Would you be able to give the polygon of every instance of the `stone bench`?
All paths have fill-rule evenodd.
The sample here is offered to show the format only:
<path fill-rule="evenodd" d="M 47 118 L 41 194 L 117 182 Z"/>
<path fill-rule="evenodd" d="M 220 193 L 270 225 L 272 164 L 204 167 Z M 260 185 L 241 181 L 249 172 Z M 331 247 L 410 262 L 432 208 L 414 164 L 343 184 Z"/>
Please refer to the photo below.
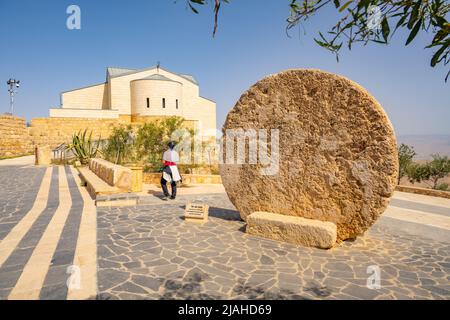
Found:
<path fill-rule="evenodd" d="M 87 167 L 80 167 L 78 169 L 82 181 L 86 186 L 88 190 L 92 197 L 97 198 L 97 196 L 116 194 L 122 192 L 118 187 L 111 186 L 99 177 Z"/>
<path fill-rule="evenodd" d="M 111 186 L 104 181 L 100 178 L 93 172 L 87 167 L 78 168 L 82 182 L 86 185 L 88 191 L 95 200 L 96 207 L 125 206 L 132 206 L 136 205 L 139 197 L 135 194 L 131 193 L 125 193 L 119 188 Z"/>
<path fill-rule="evenodd" d="M 308 219 L 295 216 L 291 216 L 267 212 L 255 212 L 247 216 L 247 221 L 246 232 L 252 235 L 266 238 L 278 241 L 288 242 L 293 244 L 326 249 L 332 248 L 335 244 L 337 239 L 337 228 L 335 224 L 331 222 Z"/>
<path fill-rule="evenodd" d="M 137 203 L 138 195 L 131 193 L 136 190 L 136 182 L 132 182 L 138 179 L 131 169 L 118 165 L 112 163 L 105 160 L 96 158 L 89 161 L 89 167 L 79 167 L 78 170 L 82 181 L 91 195 L 95 200 L 97 206 L 125 206 L 136 205 Z"/>
<path fill-rule="evenodd" d="M 133 188 L 132 187 L 132 169 L 117 165 L 103 159 L 95 158 L 89 160 L 89 169 L 105 182 L 111 186 L 116 187 L 122 190 L 122 192 L 131 192 Z"/>

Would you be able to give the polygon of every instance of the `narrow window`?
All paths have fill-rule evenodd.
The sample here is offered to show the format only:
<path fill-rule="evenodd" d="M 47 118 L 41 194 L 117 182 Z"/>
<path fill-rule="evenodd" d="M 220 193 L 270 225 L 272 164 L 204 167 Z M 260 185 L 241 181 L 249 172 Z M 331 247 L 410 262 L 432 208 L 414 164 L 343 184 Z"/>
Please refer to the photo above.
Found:
<path fill-rule="evenodd" d="M 176 99 L 176 109 L 178 109 L 178 99 Z"/>
<path fill-rule="evenodd" d="M 165 108 L 166 108 L 166 100 L 164 97 L 162 100 L 162 107 Z"/>
<path fill-rule="evenodd" d="M 147 104 L 147 108 L 150 108 L 150 100 L 148 97 L 146 100 Z"/>

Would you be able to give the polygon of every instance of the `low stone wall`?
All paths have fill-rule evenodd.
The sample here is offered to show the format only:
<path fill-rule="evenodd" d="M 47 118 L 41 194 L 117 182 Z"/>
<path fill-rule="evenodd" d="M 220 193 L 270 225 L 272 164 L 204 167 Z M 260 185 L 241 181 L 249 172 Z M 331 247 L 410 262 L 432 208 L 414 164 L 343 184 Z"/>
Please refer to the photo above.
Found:
<path fill-rule="evenodd" d="M 36 118 L 31 120 L 31 125 L 29 129 L 29 134 L 34 145 L 49 145 L 53 148 L 62 143 L 70 143 L 72 139 L 73 134 L 86 130 L 91 131 L 94 139 L 103 138 L 108 138 L 115 126 L 128 123 L 120 119 L 99 119 L 77 118 Z"/>
<path fill-rule="evenodd" d="M 120 117 L 117 119 L 103 119 L 81 118 L 59 118 L 55 117 L 47 118 L 33 118 L 28 131 L 33 144 L 38 145 L 49 145 L 53 148 L 64 142 L 67 143 L 71 142 L 73 134 L 86 130 L 91 131 L 95 139 L 109 137 L 114 127 L 120 125 L 127 125 L 138 126 L 148 122 L 154 121 L 157 119 L 161 119 L 161 117 L 118 116 Z M 186 121 L 186 126 L 189 128 L 193 127 L 193 121 Z"/>
<path fill-rule="evenodd" d="M 149 116 L 131 115 L 130 119 L 129 120 L 131 123 L 136 124 L 142 125 L 146 123 L 155 122 L 153 121 L 161 120 L 168 117 L 169 116 Z M 197 121 L 191 120 L 185 120 L 184 123 L 184 127 L 188 129 L 194 129 L 196 125 Z"/>
<path fill-rule="evenodd" d="M 7 115 L 2 114 L 4 115 L 0 115 L 0 157 L 10 157 L 24 155 L 33 153 L 34 150 L 27 131 L 25 119 L 19 117 Z"/>
<path fill-rule="evenodd" d="M 110 185 L 122 189 L 132 191 L 132 173 L 131 169 L 118 165 L 116 165 L 103 159 L 96 158 L 94 159 L 90 159 L 89 164 L 89 169 L 93 172 L 104 181 Z"/>
<path fill-rule="evenodd" d="M 222 184 L 222 180 L 220 175 L 206 175 L 186 174 L 182 174 L 183 184 L 187 185 L 192 184 Z M 151 184 L 160 185 L 161 173 L 144 173 L 143 182 L 146 184 Z"/>
<path fill-rule="evenodd" d="M 59 118 L 55 117 L 49 118 L 35 118 L 31 120 L 30 127 L 26 126 L 25 119 L 8 115 L 0 115 L 0 157 L 6 157 L 30 154 L 34 152 L 34 146 L 48 146 L 53 149 L 62 143 L 70 143 L 74 134 L 86 130 L 92 133 L 94 140 L 100 138 L 105 139 L 109 137 L 114 127 L 121 125 L 139 126 L 145 123 L 160 119 L 163 117 L 119 116 L 118 119 L 67 118 Z M 189 128 L 194 127 L 194 121 L 186 121 L 185 125 Z"/>
<path fill-rule="evenodd" d="M 400 185 L 396 187 L 396 191 L 412 193 L 417 194 L 432 196 L 445 198 L 450 199 L 450 192 L 431 189 L 423 188 L 408 186 L 402 186 Z"/>

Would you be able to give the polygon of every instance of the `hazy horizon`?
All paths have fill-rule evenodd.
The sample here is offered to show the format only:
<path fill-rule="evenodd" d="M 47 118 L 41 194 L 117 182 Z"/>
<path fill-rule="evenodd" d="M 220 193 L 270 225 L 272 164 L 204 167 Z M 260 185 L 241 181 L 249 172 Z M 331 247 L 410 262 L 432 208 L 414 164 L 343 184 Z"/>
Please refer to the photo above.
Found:
<path fill-rule="evenodd" d="M 450 156 L 450 134 L 446 135 L 401 135 L 397 136 L 398 144 L 403 143 L 408 145 L 413 146 L 416 153 L 415 160 L 427 160 L 431 159 L 433 154 L 439 154 L 443 156 Z"/>

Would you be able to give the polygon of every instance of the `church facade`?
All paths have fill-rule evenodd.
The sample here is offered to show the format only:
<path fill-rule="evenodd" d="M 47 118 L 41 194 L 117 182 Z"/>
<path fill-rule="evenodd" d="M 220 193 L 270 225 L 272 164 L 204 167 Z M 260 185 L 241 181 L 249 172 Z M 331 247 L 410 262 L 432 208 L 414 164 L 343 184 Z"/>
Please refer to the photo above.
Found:
<path fill-rule="evenodd" d="M 171 72 L 158 66 L 142 69 L 106 68 L 106 82 L 61 93 L 61 107 L 50 109 L 50 118 L 65 119 L 87 119 L 104 120 L 109 123 L 116 119 L 121 123 L 145 122 L 150 119 L 172 116 L 182 117 L 195 128 L 200 130 L 203 136 L 214 136 L 216 128 L 216 102 L 200 96 L 199 85 L 193 76 Z"/>

